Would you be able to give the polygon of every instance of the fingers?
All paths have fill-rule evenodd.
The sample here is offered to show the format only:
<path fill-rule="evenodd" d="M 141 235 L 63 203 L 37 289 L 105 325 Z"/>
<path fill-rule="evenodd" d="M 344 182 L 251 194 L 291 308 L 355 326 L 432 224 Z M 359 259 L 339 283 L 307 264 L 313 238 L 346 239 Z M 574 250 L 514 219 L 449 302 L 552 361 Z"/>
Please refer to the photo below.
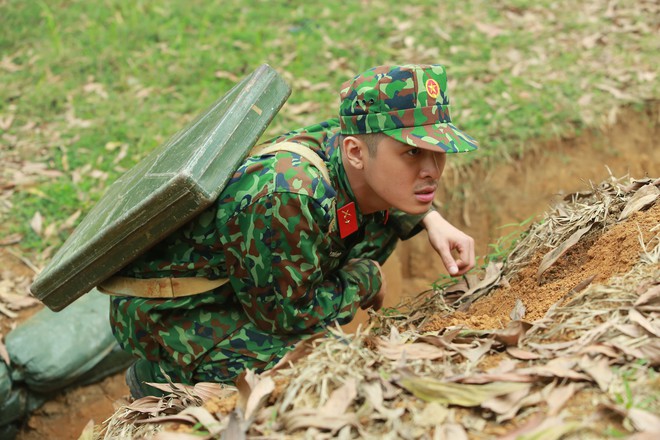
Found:
<path fill-rule="evenodd" d="M 463 247 L 458 249 L 459 251 L 459 256 L 455 261 L 457 269 L 455 276 L 462 275 L 467 272 L 475 266 L 475 255 L 474 242 L 470 237 L 465 243 Z"/>
<path fill-rule="evenodd" d="M 450 275 L 455 276 L 459 274 L 459 267 L 457 261 L 452 257 L 451 251 L 448 247 L 444 247 L 439 250 L 440 256 L 446 268 Z"/>
<path fill-rule="evenodd" d="M 459 276 L 464 274 L 474 267 L 475 263 L 475 258 L 474 241 L 469 237 L 463 242 L 455 247 L 458 252 L 457 259 L 452 255 L 451 248 L 447 247 L 442 247 L 439 251 L 440 256 L 448 272 L 452 276 Z"/>

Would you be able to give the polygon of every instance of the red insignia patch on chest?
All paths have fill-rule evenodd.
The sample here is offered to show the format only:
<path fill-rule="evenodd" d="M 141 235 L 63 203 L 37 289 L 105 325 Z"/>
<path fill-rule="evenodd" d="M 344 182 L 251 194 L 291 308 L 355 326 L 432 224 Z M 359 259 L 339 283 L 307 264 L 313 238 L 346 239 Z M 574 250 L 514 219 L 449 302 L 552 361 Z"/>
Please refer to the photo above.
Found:
<path fill-rule="evenodd" d="M 339 228 L 340 236 L 342 239 L 355 232 L 358 230 L 358 225 L 355 205 L 353 201 L 337 209 L 337 220 Z"/>

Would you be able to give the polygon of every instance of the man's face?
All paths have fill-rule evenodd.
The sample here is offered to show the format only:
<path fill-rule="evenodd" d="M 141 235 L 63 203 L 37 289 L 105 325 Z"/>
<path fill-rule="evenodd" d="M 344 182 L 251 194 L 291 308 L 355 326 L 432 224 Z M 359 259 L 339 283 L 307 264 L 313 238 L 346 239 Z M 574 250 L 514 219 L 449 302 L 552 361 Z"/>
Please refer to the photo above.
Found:
<path fill-rule="evenodd" d="M 393 207 L 410 214 L 421 214 L 428 211 L 435 196 L 439 180 L 445 167 L 446 157 L 445 152 L 435 152 L 410 146 L 387 136 L 383 136 L 378 144 L 376 154 L 367 153 L 364 159 L 364 177 L 371 194 L 363 200 L 369 210 L 380 210 Z"/>

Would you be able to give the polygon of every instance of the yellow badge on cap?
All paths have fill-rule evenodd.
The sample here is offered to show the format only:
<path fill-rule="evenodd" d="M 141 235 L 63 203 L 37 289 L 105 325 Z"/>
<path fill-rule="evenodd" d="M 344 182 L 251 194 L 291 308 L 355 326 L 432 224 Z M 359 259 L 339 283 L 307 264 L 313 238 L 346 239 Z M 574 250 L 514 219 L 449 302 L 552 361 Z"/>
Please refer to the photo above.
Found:
<path fill-rule="evenodd" d="M 440 93 L 440 87 L 436 80 L 432 79 L 428 79 L 425 85 L 426 86 L 426 90 L 429 96 L 434 99 L 438 97 Z"/>

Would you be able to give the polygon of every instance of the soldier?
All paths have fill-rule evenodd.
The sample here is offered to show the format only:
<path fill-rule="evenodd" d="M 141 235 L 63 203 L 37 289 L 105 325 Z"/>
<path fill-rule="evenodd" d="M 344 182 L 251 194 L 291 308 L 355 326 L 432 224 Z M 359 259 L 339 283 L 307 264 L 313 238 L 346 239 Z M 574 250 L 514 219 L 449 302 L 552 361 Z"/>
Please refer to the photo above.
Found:
<path fill-rule="evenodd" d="M 298 341 L 321 331 L 333 323 L 347 324 L 359 309 L 380 308 L 386 289 L 381 267 L 399 240 L 409 238 L 425 227 L 430 242 L 452 276 L 462 275 L 474 266 L 474 240 L 447 222 L 432 206 L 447 154 L 475 150 L 478 144 L 451 124 L 445 69 L 439 65 L 406 65 L 374 67 L 342 85 L 339 117 L 288 133 L 269 142 L 273 146 L 247 159 L 234 174 L 215 204 L 122 270 L 112 283 L 99 286 L 112 295 L 111 320 L 113 331 L 121 346 L 139 358 L 126 374 L 133 398 L 159 394 L 143 382 L 165 382 L 164 372 L 172 381 L 185 383 L 208 382 L 232 383 L 246 367 L 261 372 L 274 366 Z M 174 299 L 148 298 L 149 281 L 170 277 Z"/>

